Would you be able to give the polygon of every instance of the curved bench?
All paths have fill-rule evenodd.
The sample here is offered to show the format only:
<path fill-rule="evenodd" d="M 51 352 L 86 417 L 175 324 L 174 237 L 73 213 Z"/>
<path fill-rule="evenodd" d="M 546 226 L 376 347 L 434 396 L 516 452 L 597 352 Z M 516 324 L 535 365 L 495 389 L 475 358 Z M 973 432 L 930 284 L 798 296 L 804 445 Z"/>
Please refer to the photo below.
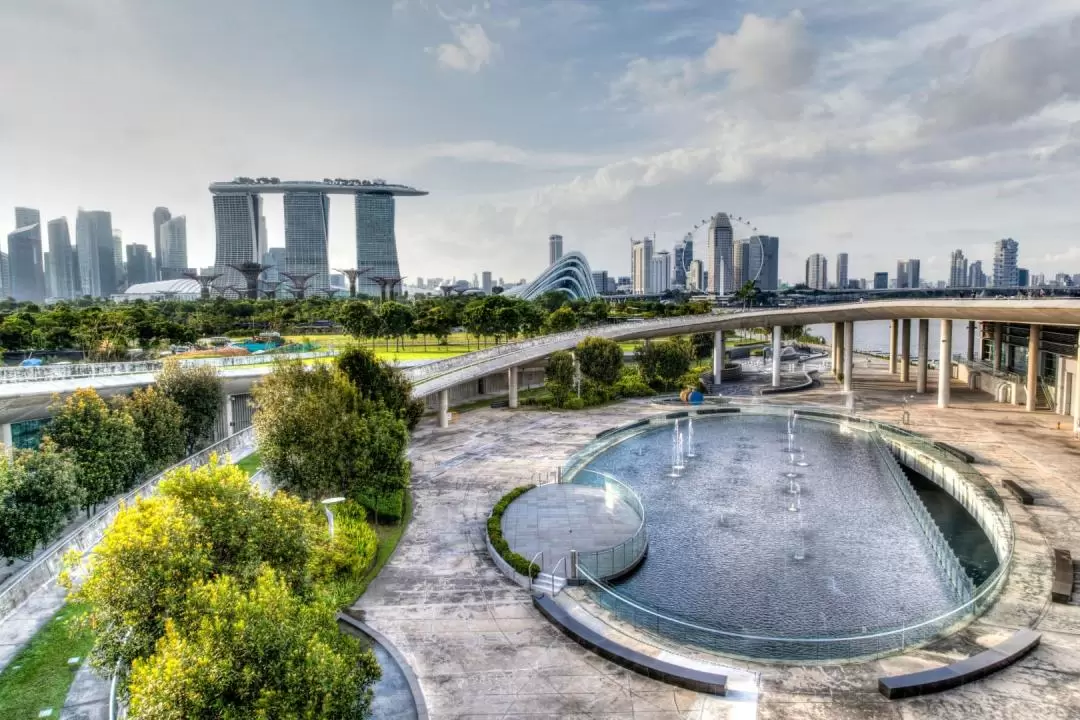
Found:
<path fill-rule="evenodd" d="M 1041 633 L 1025 629 L 1016 632 L 1006 640 L 993 647 L 968 658 L 946 666 L 907 674 L 879 678 L 878 691 L 888 699 L 908 698 L 948 690 L 988 676 L 1020 659 L 1040 645 Z"/>
<path fill-rule="evenodd" d="M 574 618 L 550 597 L 544 594 L 533 594 L 533 604 L 545 617 L 569 637 L 591 651 L 621 666 L 657 680 L 698 692 L 725 696 L 727 676 L 680 666 L 649 656 L 621 645 L 590 628 Z"/>

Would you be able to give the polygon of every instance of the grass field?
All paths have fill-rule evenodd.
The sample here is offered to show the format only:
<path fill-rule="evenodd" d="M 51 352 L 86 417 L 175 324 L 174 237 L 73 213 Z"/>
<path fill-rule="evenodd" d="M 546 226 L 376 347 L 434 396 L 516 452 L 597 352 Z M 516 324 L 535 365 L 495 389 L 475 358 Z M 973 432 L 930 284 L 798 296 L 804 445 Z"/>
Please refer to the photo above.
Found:
<path fill-rule="evenodd" d="M 58 717 L 76 672 L 93 645 L 93 636 L 90 630 L 74 621 L 87 611 L 84 605 L 67 604 L 47 623 L 13 659 L 0 676 L 0 718 L 37 718 L 42 710 L 52 708 L 52 717 Z M 69 658 L 78 658 L 78 663 L 68 665 Z"/>
<path fill-rule="evenodd" d="M 260 464 L 260 457 L 258 452 L 254 452 L 241 460 L 235 464 L 249 476 L 253 476 L 258 469 Z"/>

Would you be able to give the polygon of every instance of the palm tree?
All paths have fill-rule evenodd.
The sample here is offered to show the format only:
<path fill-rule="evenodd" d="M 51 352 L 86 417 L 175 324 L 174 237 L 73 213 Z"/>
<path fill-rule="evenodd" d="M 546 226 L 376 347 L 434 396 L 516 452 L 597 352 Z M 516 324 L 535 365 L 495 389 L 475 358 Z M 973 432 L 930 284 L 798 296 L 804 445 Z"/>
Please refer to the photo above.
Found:
<path fill-rule="evenodd" d="M 752 307 L 755 300 L 757 300 L 761 292 L 757 285 L 756 280 L 749 280 L 742 285 L 735 293 L 735 297 L 743 302 L 744 307 Z"/>

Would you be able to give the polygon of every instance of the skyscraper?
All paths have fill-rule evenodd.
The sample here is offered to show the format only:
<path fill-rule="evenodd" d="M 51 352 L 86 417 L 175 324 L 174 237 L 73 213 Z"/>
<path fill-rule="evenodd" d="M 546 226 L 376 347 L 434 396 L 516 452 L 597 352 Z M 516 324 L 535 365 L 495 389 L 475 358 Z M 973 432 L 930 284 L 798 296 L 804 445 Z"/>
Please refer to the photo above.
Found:
<path fill-rule="evenodd" d="M 750 240 L 744 239 L 735 240 L 733 246 L 733 286 L 740 287 L 746 282 L 753 271 L 750 270 L 749 256 L 750 252 Z"/>
<path fill-rule="evenodd" d="M 995 244 L 993 272 L 993 286 L 1001 288 L 1012 288 L 1018 286 L 1017 266 L 1018 258 L 1018 242 L 1011 238 L 999 239 Z"/>
<path fill-rule="evenodd" d="M 69 226 L 66 217 L 49 220 L 47 228 L 50 258 L 51 286 L 52 296 L 60 298 L 71 299 L 81 296 L 81 280 L 79 272 L 78 260 L 71 243 Z"/>
<path fill-rule="evenodd" d="M 677 243 L 674 248 L 673 262 L 674 286 L 685 289 L 687 286 L 687 280 L 686 276 L 689 265 L 693 260 L 693 237 L 691 233 L 687 233 L 683 240 Z"/>
<path fill-rule="evenodd" d="M 0 284 L 4 298 L 10 298 L 12 293 L 9 259 L 9 255 L 5 252 L 0 252 Z"/>
<path fill-rule="evenodd" d="M 493 286 L 492 277 L 492 273 L 489 271 L 482 271 L 481 276 L 481 289 L 486 294 L 490 294 Z"/>
<path fill-rule="evenodd" d="M 43 249 L 42 237 L 43 231 L 41 223 L 40 213 L 37 209 L 22 207 L 15 207 L 15 227 L 17 231 L 30 226 L 36 226 L 36 228 L 29 231 L 27 236 L 34 245 L 32 252 L 38 259 L 35 265 L 43 269 L 39 276 L 33 279 L 39 284 L 34 291 L 35 295 L 40 294 L 43 299 L 45 295 L 45 282 L 42 257 Z"/>
<path fill-rule="evenodd" d="M 836 270 L 836 285 L 837 289 L 847 289 L 848 285 L 848 253 L 838 253 L 836 260 L 837 265 Z"/>
<path fill-rule="evenodd" d="M 875 272 L 873 279 L 873 289 L 888 289 L 889 285 L 888 272 Z"/>
<path fill-rule="evenodd" d="M 121 231 L 118 229 L 114 229 L 113 236 L 113 256 L 115 279 L 116 286 L 113 292 L 120 292 L 126 285 L 126 273 L 124 259 L 124 254 Z"/>
<path fill-rule="evenodd" d="M 987 284 L 987 278 L 982 269 L 982 261 L 972 261 L 968 267 L 968 274 L 967 283 L 968 287 L 977 288 L 985 288 Z"/>
<path fill-rule="evenodd" d="M 107 297 L 115 292 L 116 286 L 113 235 L 111 214 L 107 211 L 87 211 L 79 208 L 76 221 L 76 244 L 82 294 L 94 297 Z"/>
<path fill-rule="evenodd" d="M 827 260 L 826 256 L 818 253 L 814 253 L 808 257 L 806 262 L 805 279 L 805 283 L 809 288 L 819 290 L 826 290 L 828 285 Z"/>
<path fill-rule="evenodd" d="M 632 244 L 632 293 L 637 294 L 647 294 L 654 291 L 651 283 L 652 277 L 653 239 L 647 234 L 642 240 Z"/>
<path fill-rule="evenodd" d="M 132 243 L 126 246 L 127 269 L 127 283 L 129 287 L 133 285 L 154 281 L 156 274 L 156 264 L 149 251 L 148 245 Z"/>
<path fill-rule="evenodd" d="M 1026 268 L 1017 268 L 1016 272 L 1017 274 L 1017 287 L 1031 287 L 1030 271 Z"/>
<path fill-rule="evenodd" d="M 43 254 L 43 271 L 45 283 L 45 288 L 44 297 L 49 298 L 54 296 L 52 289 L 52 273 L 50 253 L 46 250 Z"/>
<path fill-rule="evenodd" d="M 728 295 L 735 292 L 733 259 L 734 247 L 733 229 L 727 213 L 718 213 L 710 221 L 706 237 L 705 270 L 708 274 L 708 292 L 721 295 Z"/>
<path fill-rule="evenodd" d="M 30 224 L 17 229 L 8 235 L 8 252 L 12 284 L 11 297 L 18 301 L 43 302 L 45 295 L 45 287 L 42 256 L 40 252 L 40 225 Z"/>
<path fill-rule="evenodd" d="M 246 287 L 246 281 L 241 273 L 229 266 L 237 264 L 259 262 L 265 250 L 265 244 L 259 234 L 262 198 L 255 193 L 238 192 L 234 193 L 214 193 L 213 199 L 216 235 L 216 253 L 214 271 L 223 275 L 215 284 L 223 286 Z"/>
<path fill-rule="evenodd" d="M 960 248 L 951 253 L 950 260 L 950 275 L 948 285 L 951 288 L 958 288 L 968 286 L 968 261 Z"/>
<path fill-rule="evenodd" d="M 909 259 L 907 263 L 908 277 L 908 287 L 913 288 L 921 288 L 921 271 L 920 273 L 921 261 L 918 259 Z"/>
<path fill-rule="evenodd" d="M 896 283 L 896 289 L 911 288 L 919 288 L 921 283 L 920 272 L 920 267 L 921 263 L 919 259 L 910 259 L 906 261 L 897 260 Z"/>
<path fill-rule="evenodd" d="M 160 228 L 160 239 L 161 255 L 157 260 L 160 279 L 179 279 L 183 277 L 185 272 L 189 270 L 187 254 L 186 217 L 181 215 L 164 222 Z"/>
<path fill-rule="evenodd" d="M 665 250 L 661 250 L 653 255 L 650 265 L 651 270 L 650 293 L 664 293 L 670 290 L 671 266 L 671 256 L 669 252 Z"/>
<path fill-rule="evenodd" d="M 553 234 L 549 236 L 549 266 L 554 264 L 563 256 L 563 237 L 558 234 Z"/>
<path fill-rule="evenodd" d="M 154 237 L 154 255 L 156 279 L 161 278 L 161 269 L 163 265 L 164 252 L 160 234 L 160 226 L 167 221 L 171 219 L 171 214 L 168 208 L 159 206 L 154 209 L 153 215 Z"/>
<path fill-rule="evenodd" d="M 687 272 L 687 290 L 694 292 L 701 292 L 705 289 L 703 276 L 704 270 L 704 264 L 699 258 L 691 261 L 690 265 Z"/>
<path fill-rule="evenodd" d="M 286 272 L 312 275 L 306 287 L 309 292 L 329 287 L 328 232 L 329 202 L 325 192 L 285 192 L 284 197 Z"/>
<path fill-rule="evenodd" d="M 371 278 L 382 277 L 401 277 L 396 246 L 395 229 L 395 200 L 392 194 L 358 193 L 355 197 L 357 267 L 372 267 L 369 272 L 358 278 L 358 292 L 376 297 L 380 296 L 380 286 Z"/>
<path fill-rule="evenodd" d="M 286 271 L 286 249 L 283 247 L 272 247 L 267 249 L 262 258 L 261 263 L 269 268 L 263 273 L 263 280 L 268 283 L 278 282 L 285 279 L 279 274 Z"/>

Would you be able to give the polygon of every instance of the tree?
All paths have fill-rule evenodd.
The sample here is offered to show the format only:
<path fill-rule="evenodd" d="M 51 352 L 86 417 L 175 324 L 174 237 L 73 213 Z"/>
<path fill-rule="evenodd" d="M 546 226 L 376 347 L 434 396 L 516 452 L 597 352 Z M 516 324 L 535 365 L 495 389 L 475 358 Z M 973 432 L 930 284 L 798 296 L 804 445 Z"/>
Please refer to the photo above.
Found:
<path fill-rule="evenodd" d="M 452 319 L 443 306 L 439 305 L 433 305 L 425 308 L 417 314 L 414 324 L 414 330 L 422 335 L 435 337 L 441 345 L 445 345 L 448 337 L 453 328 Z"/>
<path fill-rule="evenodd" d="M 545 373 L 546 377 L 546 388 L 552 395 L 558 407 L 563 407 L 570 394 L 573 387 L 576 373 L 573 356 L 568 351 L 559 351 L 554 353 L 549 357 Z"/>
<path fill-rule="evenodd" d="M 411 307 L 402 303 L 391 301 L 385 301 L 378 306 L 378 316 L 381 322 L 382 330 L 386 337 L 395 339 L 395 349 L 400 349 L 402 337 L 409 333 L 412 328 L 414 320 L 414 315 Z"/>
<path fill-rule="evenodd" d="M 761 292 L 757 286 L 756 280 L 748 280 L 735 292 L 735 297 L 743 302 L 744 306 L 752 306 L 759 296 Z"/>
<path fill-rule="evenodd" d="M 545 322 L 545 326 L 548 332 L 553 333 L 564 332 L 576 329 L 578 325 L 578 321 L 577 317 L 571 308 L 567 306 L 563 306 L 551 313 L 547 318 Z"/>
<path fill-rule="evenodd" d="M 666 341 L 649 343 L 640 348 L 636 354 L 638 363 L 644 376 L 650 383 L 670 388 L 676 385 L 681 377 L 690 369 L 692 362 L 692 352 L 687 342 L 676 339 Z"/>
<path fill-rule="evenodd" d="M 187 436 L 185 430 L 185 418 L 183 410 L 175 401 L 153 386 L 142 389 L 136 389 L 129 397 L 120 399 L 116 404 L 119 409 L 131 416 L 141 435 L 141 446 L 148 471 L 158 471 L 184 458 L 187 446 Z"/>
<path fill-rule="evenodd" d="M 400 370 L 379 359 L 369 350 L 359 347 L 353 347 L 345 350 L 336 358 L 337 367 L 341 370 L 363 399 L 379 403 L 407 424 L 409 430 L 415 428 L 425 409 L 424 401 L 411 397 L 412 385 Z"/>
<path fill-rule="evenodd" d="M 38 451 L 16 450 L 12 458 L 0 457 L 0 557 L 17 557 L 31 555 L 36 547 L 51 540 L 66 523 L 72 511 L 80 505 L 81 490 L 76 479 L 75 465 L 69 455 L 58 450 L 53 442 L 46 440 Z"/>
<path fill-rule="evenodd" d="M 623 355 L 621 347 L 614 341 L 597 337 L 587 337 L 576 346 L 576 355 L 583 375 L 605 385 L 614 384 L 619 378 L 623 362 Z"/>
<path fill-rule="evenodd" d="M 362 648 L 358 641 L 338 631 L 331 607 L 303 603 L 271 569 L 265 569 L 249 590 L 227 575 L 196 587 L 192 593 L 185 624 L 169 621 L 154 656 L 133 664 L 130 688 L 130 717 L 164 720 L 307 718 L 345 719 L 366 716 L 370 707 L 373 684 L 382 674 L 373 652 Z"/>
<path fill-rule="evenodd" d="M 697 359 L 704 359 L 710 357 L 713 351 L 715 343 L 715 338 L 714 333 L 710 332 L 694 333 L 690 339 L 693 355 Z"/>
<path fill-rule="evenodd" d="M 86 509 L 105 501 L 118 492 L 130 488 L 146 467 L 142 446 L 142 435 L 129 414 L 110 408 L 93 389 L 84 388 L 75 391 L 64 403 L 55 403 L 52 409 L 55 416 L 48 427 L 47 436 L 53 440 L 59 449 L 70 451 L 75 463 Z"/>
<path fill-rule="evenodd" d="M 210 366 L 183 367 L 176 359 L 167 359 L 157 378 L 157 387 L 167 397 L 171 399 L 182 409 L 184 417 L 183 426 L 185 434 L 187 454 L 193 453 L 212 436 L 214 426 L 220 413 L 223 396 L 223 384 L 215 369 Z"/>

